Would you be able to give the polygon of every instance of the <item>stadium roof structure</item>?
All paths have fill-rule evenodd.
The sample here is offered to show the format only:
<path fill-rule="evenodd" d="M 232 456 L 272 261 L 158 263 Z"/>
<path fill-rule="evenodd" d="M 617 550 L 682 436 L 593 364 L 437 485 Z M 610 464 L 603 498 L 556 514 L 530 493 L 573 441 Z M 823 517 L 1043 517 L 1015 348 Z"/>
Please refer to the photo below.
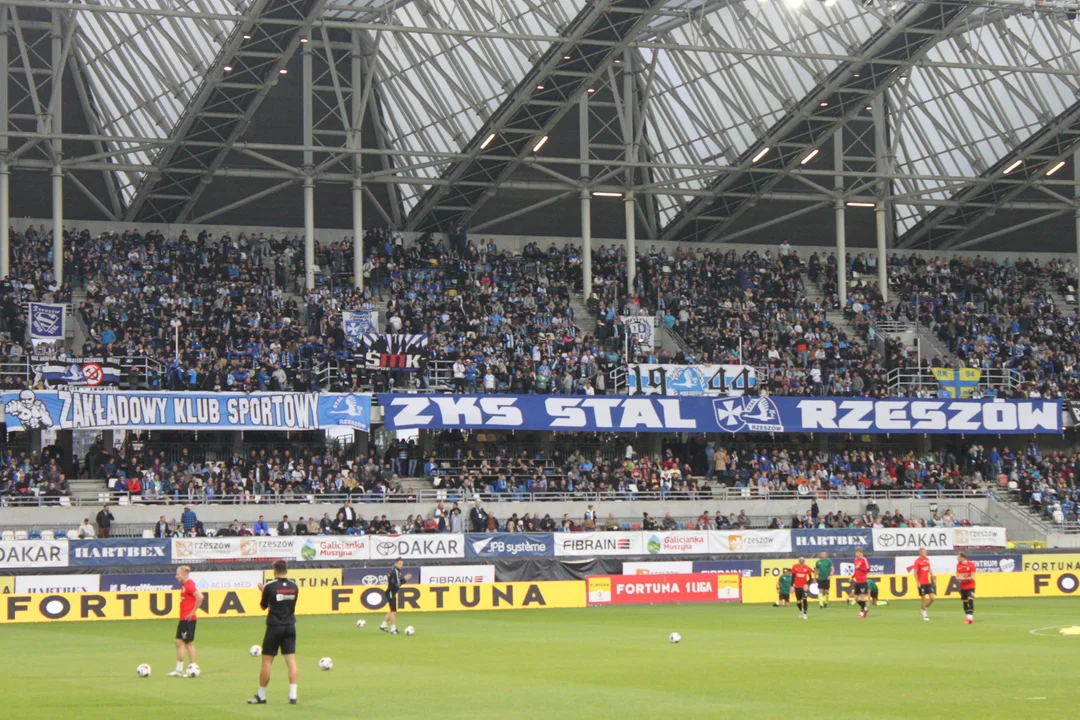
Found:
<path fill-rule="evenodd" d="M 1075 0 L 909 2 L 886 0 L 131 0 L 2 0 L 0 18 L 0 158 L 11 174 L 11 213 L 43 218 L 51 215 L 51 177 L 63 177 L 64 218 L 125 221 L 301 226 L 309 192 L 318 227 L 351 228 L 358 212 L 367 224 L 441 232 L 460 222 L 475 232 L 578 236 L 583 200 L 589 200 L 593 236 L 623 238 L 633 221 L 639 242 L 832 242 L 837 212 L 845 212 L 850 245 L 872 245 L 882 225 L 890 246 L 941 249 L 969 247 L 1073 250 L 1078 205 L 1075 154 L 1080 147 L 1080 41 Z"/>

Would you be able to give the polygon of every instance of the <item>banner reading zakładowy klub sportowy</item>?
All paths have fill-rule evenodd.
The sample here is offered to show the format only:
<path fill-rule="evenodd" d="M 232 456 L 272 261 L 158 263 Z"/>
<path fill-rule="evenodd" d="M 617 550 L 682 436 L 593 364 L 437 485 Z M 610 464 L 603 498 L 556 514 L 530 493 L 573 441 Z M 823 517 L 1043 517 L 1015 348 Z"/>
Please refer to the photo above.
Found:
<path fill-rule="evenodd" d="M 760 396 L 720 397 L 476 395 L 405 395 L 383 394 L 378 397 L 387 429 L 462 429 L 513 430 L 737 433 L 742 432 L 818 432 L 976 434 L 1062 433 L 1062 402 L 1038 400 L 869 399 L 769 397 Z"/>
<path fill-rule="evenodd" d="M 65 429 L 139 429 L 308 430 L 345 426 L 360 430 L 370 430 L 371 395 L 359 393 L 318 393 L 278 392 L 256 393 L 112 392 L 106 393 L 71 390 L 3 392 L 2 399 L 8 430 Z"/>

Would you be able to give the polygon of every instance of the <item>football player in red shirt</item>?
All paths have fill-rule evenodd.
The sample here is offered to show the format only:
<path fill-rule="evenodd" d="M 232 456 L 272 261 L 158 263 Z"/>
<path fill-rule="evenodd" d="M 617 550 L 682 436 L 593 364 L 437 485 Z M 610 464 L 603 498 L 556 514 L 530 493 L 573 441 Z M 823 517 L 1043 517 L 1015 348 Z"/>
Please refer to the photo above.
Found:
<path fill-rule="evenodd" d="M 861 609 L 858 616 L 861 620 L 868 615 L 869 609 L 867 608 L 868 586 L 868 575 L 870 568 L 868 560 L 864 557 L 862 548 L 856 548 L 856 553 L 852 578 L 853 582 L 853 593 Z"/>
<path fill-rule="evenodd" d="M 179 566 L 176 573 L 176 580 L 181 586 L 180 616 L 175 637 L 175 643 L 177 655 L 177 663 L 175 671 L 168 673 L 169 677 L 186 677 L 184 666 L 184 652 L 186 648 L 190 664 L 196 664 L 196 649 L 194 644 L 197 616 L 197 609 L 203 601 L 203 594 L 197 588 L 195 583 L 190 577 L 190 566 Z"/>
<path fill-rule="evenodd" d="M 908 572 L 914 571 L 918 584 L 918 590 L 921 600 L 921 606 L 920 613 L 924 621 L 929 621 L 927 610 L 935 600 L 934 576 L 926 548 L 920 548 L 918 557 L 912 566 L 907 567 Z"/>
<path fill-rule="evenodd" d="M 813 571 L 809 566 L 805 564 L 805 559 L 800 557 L 797 562 L 791 569 L 793 577 L 793 586 L 800 619 L 807 619 L 809 585 L 813 577 Z"/>
<path fill-rule="evenodd" d="M 975 580 L 976 566 L 974 562 L 969 561 L 965 553 L 959 553 L 956 571 L 956 577 L 959 582 L 960 590 L 960 596 L 962 600 L 965 613 L 964 624 L 972 624 L 974 607 L 975 591 Z"/>

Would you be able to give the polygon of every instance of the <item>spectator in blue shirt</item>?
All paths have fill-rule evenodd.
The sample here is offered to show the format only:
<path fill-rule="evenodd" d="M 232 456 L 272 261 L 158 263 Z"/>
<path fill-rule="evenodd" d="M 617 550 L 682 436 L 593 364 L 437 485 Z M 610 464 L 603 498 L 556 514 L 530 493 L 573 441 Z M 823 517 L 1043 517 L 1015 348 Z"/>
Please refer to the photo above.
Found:
<path fill-rule="evenodd" d="M 257 536 L 265 536 L 269 535 L 269 529 L 267 524 L 264 519 L 263 515 L 260 515 L 257 521 L 254 526 L 254 534 Z"/>
<path fill-rule="evenodd" d="M 186 506 L 181 516 L 181 523 L 184 529 L 185 533 L 189 532 L 195 525 L 197 521 L 196 513 L 192 510 L 190 506 Z"/>

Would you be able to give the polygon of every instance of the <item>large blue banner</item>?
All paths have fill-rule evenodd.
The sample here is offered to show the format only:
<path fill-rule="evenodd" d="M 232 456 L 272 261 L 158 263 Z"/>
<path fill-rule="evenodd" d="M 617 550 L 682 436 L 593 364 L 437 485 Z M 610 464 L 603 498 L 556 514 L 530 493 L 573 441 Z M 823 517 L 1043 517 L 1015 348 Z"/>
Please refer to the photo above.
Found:
<path fill-rule="evenodd" d="M 693 561 L 693 573 L 709 573 L 738 574 L 744 577 L 761 577 L 761 560 L 722 560 L 718 561 Z"/>
<path fill-rule="evenodd" d="M 552 557 L 556 553 L 553 533 L 497 533 L 488 535 L 467 535 L 465 545 L 465 558 L 530 557 Z"/>
<path fill-rule="evenodd" d="M 774 433 L 793 432 L 862 433 L 1013 434 L 1062 433 L 1062 406 L 1060 401 L 1029 400 L 1000 401 L 988 400 L 918 399 L 875 400 L 871 399 L 771 397 L 762 396 L 727 398 L 689 397 L 489 395 L 378 395 L 387 429 L 498 429 L 570 431 Z"/>
<path fill-rule="evenodd" d="M 868 529 L 809 529 L 809 530 L 792 530 L 792 548 L 795 553 L 815 554 L 821 551 L 853 551 L 857 548 L 862 548 L 867 551 L 872 550 L 872 531 Z"/>
<path fill-rule="evenodd" d="M 328 394 L 288 392 L 252 393 L 120 392 L 103 393 L 73 390 L 25 390 L 3 393 L 2 398 L 8 430 L 61 429 L 130 429 L 309 430 L 342 425 L 364 430 L 370 429 L 371 395 L 354 393 Z"/>
<path fill-rule="evenodd" d="M 171 561 L 171 539 L 116 538 L 88 540 L 70 540 L 70 566 L 110 566 L 133 565 L 168 565 Z"/>

